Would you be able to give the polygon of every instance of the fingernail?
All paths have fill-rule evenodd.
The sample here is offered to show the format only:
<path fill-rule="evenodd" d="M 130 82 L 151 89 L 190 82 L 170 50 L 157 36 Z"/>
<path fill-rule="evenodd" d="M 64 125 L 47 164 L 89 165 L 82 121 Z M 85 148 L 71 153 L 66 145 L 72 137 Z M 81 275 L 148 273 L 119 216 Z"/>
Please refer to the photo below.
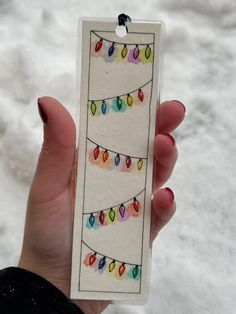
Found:
<path fill-rule="evenodd" d="M 171 202 L 173 202 L 175 198 L 174 194 L 172 190 L 170 188 L 166 187 L 165 190 L 168 191 L 168 192 L 170 196 Z"/>
<path fill-rule="evenodd" d="M 175 144 L 176 143 L 174 138 L 171 134 L 167 133 L 163 133 L 161 134 L 167 136 L 172 142 L 174 146 Z"/>
<path fill-rule="evenodd" d="M 40 102 L 40 98 L 38 98 L 38 108 L 39 114 L 43 123 L 46 123 L 48 119 L 47 115 L 43 108 L 41 103 Z"/>
<path fill-rule="evenodd" d="M 181 102 L 177 100 L 171 100 L 177 102 L 182 105 L 182 106 L 184 110 L 184 112 L 186 112 L 186 108 L 184 104 Z"/>

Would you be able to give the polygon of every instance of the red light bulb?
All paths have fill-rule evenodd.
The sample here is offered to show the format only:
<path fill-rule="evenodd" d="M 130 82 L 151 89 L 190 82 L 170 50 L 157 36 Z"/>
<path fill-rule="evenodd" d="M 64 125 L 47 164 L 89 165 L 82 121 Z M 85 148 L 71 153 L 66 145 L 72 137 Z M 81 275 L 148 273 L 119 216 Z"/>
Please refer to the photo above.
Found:
<path fill-rule="evenodd" d="M 128 169 L 130 167 L 132 162 L 130 157 L 128 156 L 126 156 L 126 165 Z"/>
<path fill-rule="evenodd" d="M 103 211 L 101 211 L 99 216 L 99 220 L 102 226 L 104 223 L 105 219 L 105 215 Z"/>
<path fill-rule="evenodd" d="M 134 208 L 136 212 L 138 212 L 140 207 L 140 203 L 135 197 L 133 203 L 133 208 Z"/>
<path fill-rule="evenodd" d="M 89 257 L 89 265 L 93 265 L 95 263 L 96 259 L 96 254 L 98 253 L 95 253 Z"/>
<path fill-rule="evenodd" d="M 98 157 L 100 152 L 99 147 L 98 145 L 94 150 L 94 159 L 96 160 Z"/>
<path fill-rule="evenodd" d="M 103 39 L 101 38 L 97 43 L 95 47 L 95 51 L 98 52 L 102 47 L 103 43 Z"/>
<path fill-rule="evenodd" d="M 138 97 L 141 102 L 143 102 L 144 98 L 144 95 L 141 89 L 139 89 L 138 93 Z"/>

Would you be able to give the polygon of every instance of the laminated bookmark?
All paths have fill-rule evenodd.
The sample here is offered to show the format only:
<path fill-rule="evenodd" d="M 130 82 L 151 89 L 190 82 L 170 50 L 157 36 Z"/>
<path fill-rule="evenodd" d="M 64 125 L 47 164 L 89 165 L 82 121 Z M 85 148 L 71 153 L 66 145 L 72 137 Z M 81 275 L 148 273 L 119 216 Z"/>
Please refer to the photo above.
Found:
<path fill-rule="evenodd" d="M 123 26 L 122 19 L 119 27 L 116 20 L 81 19 L 78 65 L 81 71 L 78 73 L 80 94 L 78 101 L 79 117 L 77 123 L 79 131 L 78 142 L 78 161 L 76 182 L 71 283 L 71 299 L 91 299 L 144 301 L 147 295 L 150 249 L 150 228 L 153 161 L 153 145 L 155 133 L 156 112 L 159 101 L 159 86 L 162 26 L 162 22 L 132 21 Z M 128 31 L 122 38 L 117 32 L 124 29 Z"/>

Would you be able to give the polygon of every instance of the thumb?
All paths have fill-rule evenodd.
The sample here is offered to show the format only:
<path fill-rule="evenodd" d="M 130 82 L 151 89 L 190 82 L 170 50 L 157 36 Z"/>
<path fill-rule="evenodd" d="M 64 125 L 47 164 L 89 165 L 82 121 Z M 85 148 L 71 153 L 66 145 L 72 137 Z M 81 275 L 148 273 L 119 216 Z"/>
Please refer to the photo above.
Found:
<path fill-rule="evenodd" d="M 38 162 L 34 178 L 31 186 L 30 195 L 30 199 L 37 203 L 45 203 L 59 196 L 66 188 L 70 183 L 71 170 L 73 165 L 75 151 L 76 131 L 74 122 L 71 116 L 64 106 L 55 99 L 51 97 L 43 97 L 38 99 L 38 105 L 39 113 L 44 124 L 44 140 Z"/>

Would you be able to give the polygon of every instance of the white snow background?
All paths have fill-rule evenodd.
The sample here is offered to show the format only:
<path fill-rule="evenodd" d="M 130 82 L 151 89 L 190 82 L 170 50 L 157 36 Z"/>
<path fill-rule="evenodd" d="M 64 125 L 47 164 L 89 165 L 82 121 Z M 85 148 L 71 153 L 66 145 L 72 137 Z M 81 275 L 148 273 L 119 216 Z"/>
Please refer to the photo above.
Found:
<path fill-rule="evenodd" d="M 120 13 L 125 12 L 133 18 L 150 19 L 162 19 L 166 24 L 165 56 L 162 99 L 180 99 L 186 104 L 187 111 L 185 122 L 175 133 L 179 150 L 179 160 L 173 176 L 167 185 L 175 191 L 178 206 L 176 215 L 169 224 L 160 234 L 153 248 L 153 253 L 150 298 L 145 305 L 112 305 L 105 313 L 144 314 L 203 314 L 207 313 L 222 314 L 236 314 L 236 166 L 236 50 L 236 0 L 182 0 L 116 1 L 36 0 L 0 0 L 0 268 L 17 264 L 21 247 L 27 194 L 34 171 L 42 139 L 42 124 L 38 115 L 36 101 L 39 96 L 52 95 L 64 103 L 74 116 L 75 110 L 75 61 L 77 21 L 80 16 L 116 17 Z"/>

